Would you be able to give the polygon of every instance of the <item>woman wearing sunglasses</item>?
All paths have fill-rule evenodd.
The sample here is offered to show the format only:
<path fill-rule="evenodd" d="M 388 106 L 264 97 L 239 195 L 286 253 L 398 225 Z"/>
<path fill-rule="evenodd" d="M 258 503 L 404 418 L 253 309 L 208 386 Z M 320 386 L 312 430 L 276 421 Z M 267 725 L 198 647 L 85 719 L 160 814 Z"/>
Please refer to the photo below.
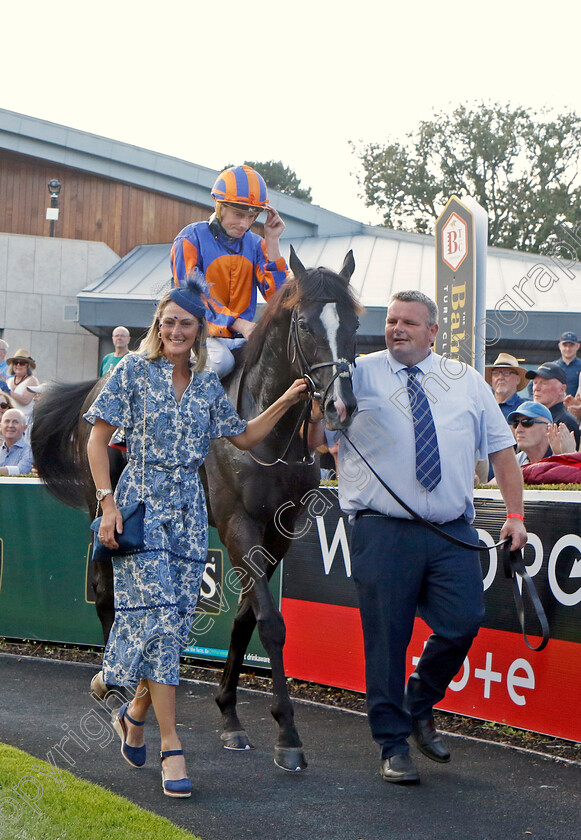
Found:
<path fill-rule="evenodd" d="M 19 349 L 14 355 L 6 360 L 11 367 L 11 376 L 6 380 L 10 390 L 10 394 L 14 407 L 19 408 L 25 416 L 27 424 L 26 436 L 29 441 L 34 403 L 34 395 L 27 386 L 38 386 L 40 381 L 32 374 L 36 366 L 35 360 L 30 355 L 27 350 Z"/>

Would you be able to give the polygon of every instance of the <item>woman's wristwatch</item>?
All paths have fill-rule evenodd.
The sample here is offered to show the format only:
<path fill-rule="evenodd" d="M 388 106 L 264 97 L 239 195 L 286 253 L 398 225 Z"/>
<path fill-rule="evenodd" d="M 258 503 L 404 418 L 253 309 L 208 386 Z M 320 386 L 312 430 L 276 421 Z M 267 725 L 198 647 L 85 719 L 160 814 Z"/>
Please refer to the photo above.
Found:
<path fill-rule="evenodd" d="M 106 496 L 113 493 L 112 489 L 96 489 L 96 499 L 100 502 Z"/>

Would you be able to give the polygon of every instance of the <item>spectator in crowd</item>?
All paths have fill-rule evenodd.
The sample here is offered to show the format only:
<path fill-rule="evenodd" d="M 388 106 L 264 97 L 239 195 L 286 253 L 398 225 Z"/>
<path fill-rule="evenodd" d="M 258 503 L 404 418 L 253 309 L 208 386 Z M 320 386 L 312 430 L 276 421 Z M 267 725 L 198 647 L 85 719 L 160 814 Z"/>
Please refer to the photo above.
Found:
<path fill-rule="evenodd" d="M 566 395 L 575 396 L 579 388 L 579 375 L 581 371 L 581 359 L 576 355 L 581 345 L 575 333 L 571 332 L 564 332 L 561 337 L 558 345 L 561 355 L 554 363 L 560 366 L 565 371 L 566 377 Z"/>
<path fill-rule="evenodd" d="M 519 406 L 524 400 L 516 393 L 527 386 L 526 370 L 518 365 L 518 360 L 513 356 L 506 353 L 500 353 L 493 364 L 485 366 L 485 379 L 492 388 L 496 400 L 505 418 Z"/>
<path fill-rule="evenodd" d="M 533 400 L 540 403 L 549 409 L 554 423 L 559 424 L 564 423 L 570 431 L 574 432 L 575 440 L 575 448 L 578 449 L 581 438 L 579 424 L 571 413 L 566 409 L 563 401 L 566 394 L 567 381 L 566 374 L 562 367 L 553 361 L 541 364 L 536 371 L 528 371 L 526 377 L 532 380 L 533 390 Z"/>
<path fill-rule="evenodd" d="M 500 353 L 494 363 L 485 367 L 485 379 L 492 388 L 496 400 L 505 418 L 524 401 L 517 392 L 527 387 L 526 370 L 518 365 L 518 360 L 513 356 L 506 353 Z M 493 467 L 490 462 L 486 468 L 486 462 L 476 462 L 476 476 L 479 481 L 490 481 L 494 475 Z"/>
<path fill-rule="evenodd" d="M 24 436 L 27 426 L 26 418 L 23 412 L 18 409 L 13 408 L 5 410 L 0 421 L 0 433 L 4 439 L 0 449 L 0 475 L 9 476 L 31 473 L 33 462 L 32 451 L 30 445 Z"/>
<path fill-rule="evenodd" d="M 549 441 L 549 431 L 553 424 L 552 416 L 548 408 L 540 403 L 532 401 L 526 401 L 521 404 L 518 409 L 510 414 L 508 419 L 513 428 L 518 449 L 517 460 L 520 466 L 529 463 L 534 463 L 553 454 Z"/>
<path fill-rule="evenodd" d="M 566 395 L 564 399 L 564 405 L 567 410 L 571 413 L 578 422 L 581 422 L 581 392 L 579 392 L 574 396 Z"/>
<path fill-rule="evenodd" d="M 129 330 L 123 326 L 117 326 L 112 333 L 112 339 L 114 348 L 114 352 L 106 355 L 101 363 L 99 376 L 102 377 L 111 371 L 125 355 L 129 352 L 130 334 Z"/>
<path fill-rule="evenodd" d="M 11 375 L 7 381 L 10 391 L 10 395 L 13 402 L 25 415 L 27 427 L 26 439 L 30 439 L 30 434 L 34 404 L 33 400 L 34 394 L 29 390 L 28 386 L 36 386 L 40 384 L 33 373 L 36 367 L 35 361 L 26 349 L 19 349 L 13 356 L 7 359 L 8 364 L 11 365 Z"/>
<path fill-rule="evenodd" d="M 232 370 L 235 362 L 232 351 L 243 345 L 253 330 L 258 290 L 267 301 L 287 279 L 288 268 L 280 250 L 280 237 L 286 226 L 276 210 L 268 204 L 268 191 L 263 178 L 251 167 L 245 165 L 228 168 L 218 176 L 211 192 L 215 202 L 215 211 L 209 220 L 190 224 L 177 235 L 172 246 L 171 261 L 174 284 L 182 287 L 197 269 L 203 273 L 210 290 L 207 315 L 208 327 L 208 365 L 221 379 Z M 263 210 L 267 211 L 263 238 L 250 230 Z"/>
<path fill-rule="evenodd" d="M 9 346 L 7 342 L 0 338 L 0 390 L 7 392 L 10 392 L 6 382 L 8 375 L 8 365 L 6 359 Z"/>
<path fill-rule="evenodd" d="M 550 445 L 550 429 L 555 429 L 549 409 L 540 403 L 531 401 L 523 401 L 516 411 L 511 413 L 507 419 L 513 429 L 518 448 L 517 459 L 519 465 L 523 466 L 537 462 L 552 455 L 553 451 Z M 489 481 L 489 485 L 496 486 L 498 482 L 493 478 Z M 561 424 L 567 435 L 572 438 L 572 434 Z M 574 439 L 570 445 L 574 450 Z"/>
<path fill-rule="evenodd" d="M 0 422 L 6 410 L 14 407 L 8 395 L 0 391 Z M 3 441 L 0 429 L 0 445 Z"/>

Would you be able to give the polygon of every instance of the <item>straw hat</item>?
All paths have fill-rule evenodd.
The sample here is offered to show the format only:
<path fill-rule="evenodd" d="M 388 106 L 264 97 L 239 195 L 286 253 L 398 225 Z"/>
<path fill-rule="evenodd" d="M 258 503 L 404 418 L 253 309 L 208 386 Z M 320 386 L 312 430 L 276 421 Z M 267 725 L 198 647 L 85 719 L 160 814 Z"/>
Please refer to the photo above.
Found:
<path fill-rule="evenodd" d="M 34 359 L 30 355 L 28 351 L 24 349 L 20 349 L 11 357 L 6 359 L 7 364 L 12 364 L 16 361 L 25 361 L 32 369 L 36 369 L 36 364 Z"/>
<path fill-rule="evenodd" d="M 520 391 L 528 385 L 528 381 L 526 377 L 527 372 L 525 368 L 520 367 L 517 359 L 512 355 L 505 353 L 500 353 L 493 364 L 485 366 L 485 378 L 488 384 L 492 385 L 491 378 L 493 370 L 499 368 L 507 368 L 518 374 L 520 378 L 518 389 Z"/>

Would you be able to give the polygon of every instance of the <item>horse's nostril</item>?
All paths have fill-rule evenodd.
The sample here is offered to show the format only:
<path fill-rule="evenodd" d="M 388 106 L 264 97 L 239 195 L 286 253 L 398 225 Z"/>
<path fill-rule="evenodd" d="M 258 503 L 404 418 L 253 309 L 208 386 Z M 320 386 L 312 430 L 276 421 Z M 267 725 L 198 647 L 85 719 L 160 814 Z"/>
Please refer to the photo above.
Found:
<path fill-rule="evenodd" d="M 334 401 L 334 406 L 338 416 L 342 422 L 346 419 L 347 415 L 347 409 L 345 404 L 341 398 L 337 397 Z"/>

